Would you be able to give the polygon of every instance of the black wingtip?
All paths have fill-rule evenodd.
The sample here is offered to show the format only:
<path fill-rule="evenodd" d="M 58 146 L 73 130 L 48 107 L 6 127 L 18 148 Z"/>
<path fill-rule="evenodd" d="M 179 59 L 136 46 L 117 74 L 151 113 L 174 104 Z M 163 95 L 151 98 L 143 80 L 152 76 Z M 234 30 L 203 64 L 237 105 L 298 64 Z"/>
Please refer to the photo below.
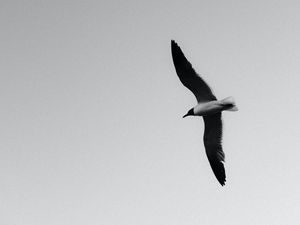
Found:
<path fill-rule="evenodd" d="M 218 181 L 221 185 L 222 186 L 224 186 L 226 181 L 226 178 L 225 171 L 221 172 L 223 173 L 215 173 L 216 177 Z"/>
<path fill-rule="evenodd" d="M 171 42 L 171 46 L 173 49 L 174 45 L 176 45 L 176 43 L 172 38 Z"/>
<path fill-rule="evenodd" d="M 171 49 L 173 58 L 175 67 L 176 67 L 176 65 L 175 61 L 177 61 L 186 60 L 186 59 L 181 49 L 177 43 L 173 40 L 171 40 Z"/>
<path fill-rule="evenodd" d="M 219 183 L 223 186 L 225 185 L 226 179 L 226 175 L 224 165 L 222 161 L 220 162 L 218 158 L 214 157 L 209 157 L 208 155 L 209 162 L 213 171 L 214 174 Z"/>
<path fill-rule="evenodd" d="M 175 40 L 171 39 L 171 45 L 174 46 L 178 46 L 178 45 Z"/>
<path fill-rule="evenodd" d="M 224 186 L 226 181 L 226 179 L 225 170 L 224 173 L 215 173 L 215 170 L 214 172 L 216 177 L 221 186 Z"/>
<path fill-rule="evenodd" d="M 218 181 L 221 185 L 221 186 L 225 186 L 226 178 L 227 177 L 222 178 L 220 177 L 216 177 Z"/>
<path fill-rule="evenodd" d="M 226 180 L 222 181 L 224 182 L 220 182 L 221 186 L 225 186 L 225 184 Z"/>

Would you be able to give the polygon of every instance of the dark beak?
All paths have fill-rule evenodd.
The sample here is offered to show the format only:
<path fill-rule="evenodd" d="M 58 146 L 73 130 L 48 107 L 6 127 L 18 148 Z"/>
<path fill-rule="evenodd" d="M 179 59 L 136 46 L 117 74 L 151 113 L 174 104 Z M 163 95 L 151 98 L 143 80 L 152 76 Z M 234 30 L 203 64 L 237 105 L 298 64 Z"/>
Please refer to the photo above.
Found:
<path fill-rule="evenodd" d="M 184 118 L 188 116 L 195 115 L 193 109 L 193 108 L 189 110 L 183 117 Z"/>

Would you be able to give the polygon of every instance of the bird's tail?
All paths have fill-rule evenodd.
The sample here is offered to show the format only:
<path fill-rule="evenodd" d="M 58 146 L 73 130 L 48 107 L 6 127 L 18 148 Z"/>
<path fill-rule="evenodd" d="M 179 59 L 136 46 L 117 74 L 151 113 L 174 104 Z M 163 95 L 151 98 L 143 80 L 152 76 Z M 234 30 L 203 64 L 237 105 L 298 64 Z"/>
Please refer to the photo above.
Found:
<path fill-rule="evenodd" d="M 225 106 L 226 106 L 226 109 L 224 110 L 231 111 L 238 111 L 238 109 L 235 102 L 234 98 L 231 96 L 226 98 L 222 100 L 221 99 L 221 103 Z"/>

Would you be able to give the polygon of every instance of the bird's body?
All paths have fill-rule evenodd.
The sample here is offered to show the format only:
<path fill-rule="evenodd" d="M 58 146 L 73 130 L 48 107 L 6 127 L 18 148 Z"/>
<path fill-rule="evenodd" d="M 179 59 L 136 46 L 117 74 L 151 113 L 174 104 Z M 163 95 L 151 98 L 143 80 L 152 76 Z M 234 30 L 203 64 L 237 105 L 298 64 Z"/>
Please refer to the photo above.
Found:
<path fill-rule="evenodd" d="M 187 114 L 182 117 L 191 116 L 202 116 L 204 120 L 205 128 L 203 139 L 208 159 L 212 169 L 217 179 L 221 185 L 225 185 L 226 178 L 224 166 L 223 162 L 224 162 L 225 155 L 222 149 L 221 140 L 222 142 L 222 124 L 221 115 L 222 111 L 236 111 L 238 110 L 232 97 L 229 97 L 219 101 L 213 94 L 210 88 L 206 83 L 195 71 L 190 63 L 185 57 L 180 48 L 175 41 L 171 40 L 171 45 L 172 55 L 175 68 L 178 76 L 183 85 L 193 92 L 197 100 L 198 104 L 189 110 Z"/>
<path fill-rule="evenodd" d="M 214 100 L 197 104 L 193 109 L 194 113 L 194 115 L 201 116 L 206 116 L 221 112 L 225 110 L 232 111 L 236 111 L 237 109 L 235 105 L 234 106 L 234 101 L 232 97 L 229 97 L 222 100 Z"/>

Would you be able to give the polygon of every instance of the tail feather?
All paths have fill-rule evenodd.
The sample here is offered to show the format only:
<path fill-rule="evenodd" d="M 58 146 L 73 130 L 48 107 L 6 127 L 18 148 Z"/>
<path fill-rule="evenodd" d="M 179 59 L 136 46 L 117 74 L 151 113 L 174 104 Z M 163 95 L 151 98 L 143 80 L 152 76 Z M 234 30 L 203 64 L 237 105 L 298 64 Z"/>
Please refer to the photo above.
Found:
<path fill-rule="evenodd" d="M 229 107 L 225 110 L 230 111 L 238 111 L 238 109 L 235 102 L 234 98 L 231 96 L 226 98 L 222 100 L 221 101 L 223 105 L 224 103 L 224 105 Z"/>

